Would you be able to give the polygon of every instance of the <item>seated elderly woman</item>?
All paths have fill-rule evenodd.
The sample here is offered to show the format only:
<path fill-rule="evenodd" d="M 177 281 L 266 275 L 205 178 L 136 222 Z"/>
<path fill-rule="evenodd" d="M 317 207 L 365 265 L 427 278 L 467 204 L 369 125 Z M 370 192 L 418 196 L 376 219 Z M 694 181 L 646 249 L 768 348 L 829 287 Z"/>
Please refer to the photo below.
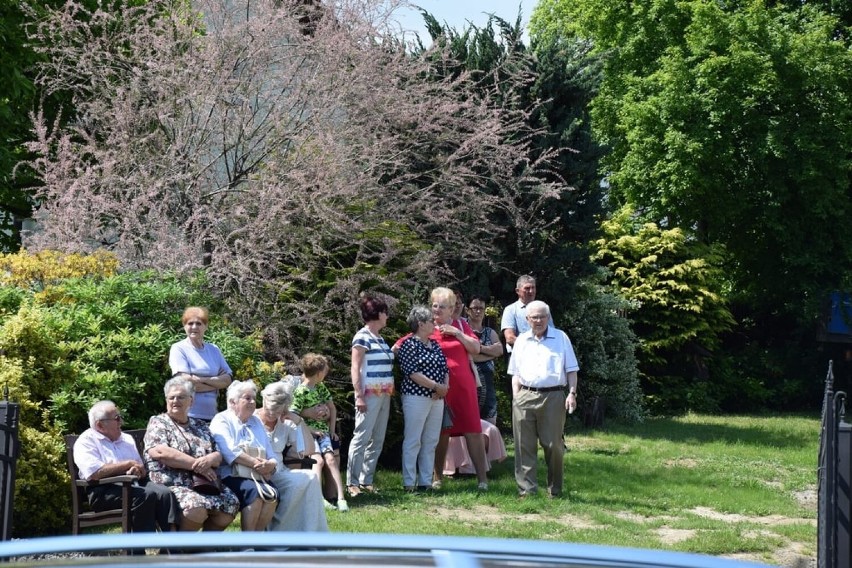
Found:
<path fill-rule="evenodd" d="M 180 529 L 186 531 L 206 530 L 211 531 L 223 531 L 233 520 L 239 509 L 239 502 L 235 494 L 222 486 L 218 495 L 200 493 L 194 489 L 194 479 L 197 474 L 220 485 L 216 469 L 223 460 L 206 422 L 188 417 L 195 393 L 193 383 L 188 379 L 177 377 L 167 381 L 164 388 L 166 403 L 166 413 L 150 418 L 145 435 L 143 455 L 151 480 L 169 487 L 177 499 L 182 510 Z"/>
<path fill-rule="evenodd" d="M 311 469 L 314 461 L 310 456 L 316 452 L 313 438 L 303 419 L 297 414 L 289 410 L 295 386 L 283 379 L 266 386 L 261 392 L 263 406 L 257 410 L 256 414 L 264 424 L 277 458 L 281 464 L 292 470 Z"/>
<path fill-rule="evenodd" d="M 269 530 L 306 531 L 328 531 L 327 521 L 323 508 L 326 502 L 323 498 L 318 476 L 310 469 L 293 472 L 285 464 L 283 455 L 289 446 L 304 444 L 303 435 L 298 425 L 284 419 L 292 399 L 292 388 L 279 381 L 266 386 L 261 393 L 263 405 L 255 414 L 262 422 L 268 435 L 278 463 L 276 472 L 272 479 L 273 484 L 277 487 L 281 496 L 281 502 Z"/>
<path fill-rule="evenodd" d="M 241 509 L 241 530 L 246 531 L 262 531 L 266 529 L 276 511 L 277 499 L 268 499 L 262 492 L 272 478 L 277 466 L 277 461 L 274 457 L 275 453 L 260 419 L 255 416 L 257 390 L 253 381 L 235 381 L 227 388 L 227 399 L 228 409 L 215 415 L 209 427 L 224 459 L 218 470 L 223 483 L 237 495 Z M 239 470 L 234 467 L 239 464 L 252 473 L 254 478 L 238 476 Z M 250 456 L 249 447 L 262 449 L 266 457 Z"/>

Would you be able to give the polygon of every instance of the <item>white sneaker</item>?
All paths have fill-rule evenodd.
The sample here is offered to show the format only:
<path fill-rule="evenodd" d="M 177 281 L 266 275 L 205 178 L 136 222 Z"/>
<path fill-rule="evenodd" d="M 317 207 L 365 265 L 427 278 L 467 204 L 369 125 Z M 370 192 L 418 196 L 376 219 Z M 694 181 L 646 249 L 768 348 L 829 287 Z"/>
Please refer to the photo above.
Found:
<path fill-rule="evenodd" d="M 339 499 L 337 503 L 337 509 L 341 512 L 345 512 L 349 511 L 349 508 L 346 500 L 340 499 Z"/>
<path fill-rule="evenodd" d="M 328 510 L 334 510 L 337 508 L 331 503 L 325 499 L 323 499 L 323 504 L 325 509 Z"/>

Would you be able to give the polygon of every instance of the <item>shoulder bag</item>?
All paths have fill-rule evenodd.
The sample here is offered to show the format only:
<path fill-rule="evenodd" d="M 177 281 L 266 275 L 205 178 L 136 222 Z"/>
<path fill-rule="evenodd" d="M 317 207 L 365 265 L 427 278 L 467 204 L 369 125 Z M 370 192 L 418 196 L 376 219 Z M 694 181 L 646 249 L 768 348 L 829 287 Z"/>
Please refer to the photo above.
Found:
<path fill-rule="evenodd" d="M 278 494 L 277 490 L 252 468 L 242 464 L 234 463 L 231 465 L 232 471 L 232 476 L 250 479 L 254 481 L 260 497 L 264 502 L 275 502 L 278 498 Z M 241 443 L 238 447 L 247 455 L 259 459 L 266 459 L 266 452 L 264 448 L 257 446 L 253 446 L 246 443 Z"/>

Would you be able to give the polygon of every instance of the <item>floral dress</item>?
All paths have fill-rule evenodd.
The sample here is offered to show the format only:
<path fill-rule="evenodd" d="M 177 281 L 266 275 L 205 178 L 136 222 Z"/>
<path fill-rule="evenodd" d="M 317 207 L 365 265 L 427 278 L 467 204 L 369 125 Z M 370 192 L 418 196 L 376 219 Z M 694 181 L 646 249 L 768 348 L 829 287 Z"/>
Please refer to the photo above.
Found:
<path fill-rule="evenodd" d="M 149 457 L 149 449 L 159 445 L 166 445 L 194 457 L 201 457 L 218 450 L 212 435 L 206 422 L 190 418 L 187 426 L 180 426 L 165 414 L 150 417 L 144 440 L 144 457 L 151 481 L 165 485 L 174 493 L 183 511 L 198 508 L 209 510 L 219 510 L 231 515 L 236 515 L 239 510 L 239 502 L 237 496 L 229 489 L 223 486 L 221 496 L 203 495 L 193 490 L 193 473 L 188 470 L 172 468 Z"/>

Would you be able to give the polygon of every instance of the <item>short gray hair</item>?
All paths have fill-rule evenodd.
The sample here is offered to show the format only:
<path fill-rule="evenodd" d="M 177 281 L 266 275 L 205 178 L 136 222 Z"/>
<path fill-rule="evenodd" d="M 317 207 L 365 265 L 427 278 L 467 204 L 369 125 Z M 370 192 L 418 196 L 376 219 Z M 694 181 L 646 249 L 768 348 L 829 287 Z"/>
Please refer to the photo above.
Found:
<path fill-rule="evenodd" d="M 191 380 L 181 376 L 176 376 L 167 381 L 164 386 L 164 395 L 168 396 L 169 391 L 175 388 L 180 388 L 189 396 L 194 398 L 195 392 L 194 385 Z"/>
<path fill-rule="evenodd" d="M 88 412 L 88 418 L 90 427 L 94 429 L 97 421 L 102 420 L 107 417 L 107 415 L 112 408 L 117 408 L 114 402 L 110 400 L 102 400 L 95 403 Z"/>
<path fill-rule="evenodd" d="M 412 308 L 407 318 L 407 322 L 412 333 L 416 333 L 419 328 L 419 324 L 423 322 L 431 321 L 433 318 L 431 310 L 425 306 L 417 305 Z"/>
<path fill-rule="evenodd" d="M 272 412 L 276 412 L 281 409 L 286 409 L 292 404 L 292 392 L 285 383 L 278 381 L 267 385 L 260 393 L 263 400 L 263 406 L 269 408 Z"/>
<path fill-rule="evenodd" d="M 231 383 L 227 389 L 226 396 L 228 404 L 236 403 L 240 396 L 248 392 L 252 392 L 256 398 L 257 394 L 257 388 L 254 382 L 250 380 L 242 381 L 235 380 Z"/>
<path fill-rule="evenodd" d="M 536 278 L 530 275 L 521 275 L 517 280 L 516 285 L 516 289 L 520 288 L 525 284 L 529 283 L 536 284 Z"/>

